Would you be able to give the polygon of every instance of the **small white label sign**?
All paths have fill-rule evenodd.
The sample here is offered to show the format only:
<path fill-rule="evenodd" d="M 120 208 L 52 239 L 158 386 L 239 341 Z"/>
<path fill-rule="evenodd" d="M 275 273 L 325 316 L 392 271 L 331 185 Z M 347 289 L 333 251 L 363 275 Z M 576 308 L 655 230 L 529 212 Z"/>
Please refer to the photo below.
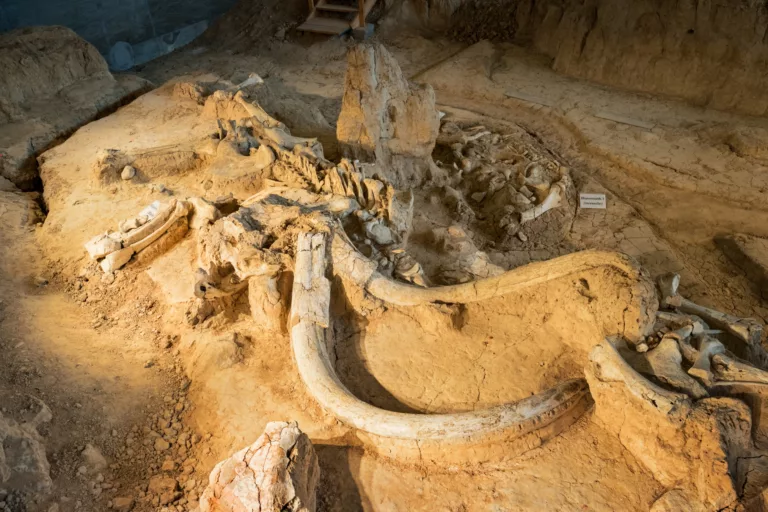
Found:
<path fill-rule="evenodd" d="M 606 194 L 600 194 L 580 193 L 580 207 L 586 209 L 606 209 L 607 205 Z"/>

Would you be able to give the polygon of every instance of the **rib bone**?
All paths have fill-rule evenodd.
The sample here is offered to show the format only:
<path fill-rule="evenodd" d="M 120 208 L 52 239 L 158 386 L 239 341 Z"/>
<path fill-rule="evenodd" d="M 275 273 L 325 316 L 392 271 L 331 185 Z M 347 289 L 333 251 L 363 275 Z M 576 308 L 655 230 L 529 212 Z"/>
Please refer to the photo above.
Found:
<path fill-rule="evenodd" d="M 563 191 L 561 185 L 558 183 L 553 184 L 547 197 L 542 203 L 528 210 L 521 213 L 521 223 L 529 222 L 534 220 L 550 210 L 560 206 L 562 201 Z"/>

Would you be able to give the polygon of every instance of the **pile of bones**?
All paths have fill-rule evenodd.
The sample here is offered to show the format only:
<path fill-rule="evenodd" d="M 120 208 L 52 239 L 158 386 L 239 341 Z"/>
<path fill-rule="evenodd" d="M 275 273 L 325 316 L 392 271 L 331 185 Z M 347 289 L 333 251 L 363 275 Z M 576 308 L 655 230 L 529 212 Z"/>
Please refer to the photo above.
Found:
<path fill-rule="evenodd" d="M 129 263 L 134 256 L 155 247 L 162 250 L 192 223 L 197 229 L 199 268 L 195 292 L 199 306 L 247 291 L 252 315 L 267 329 L 288 330 L 300 375 L 314 399 L 339 420 L 370 435 L 373 443 L 391 442 L 405 452 L 412 441 L 420 452 L 431 446 L 479 443 L 502 432 L 505 440 L 535 435 L 539 441 L 558 433 L 594 407 L 595 419 L 615 435 L 667 490 L 652 510 L 724 510 L 759 499 L 768 481 L 768 453 L 759 448 L 768 436 L 759 418 L 768 393 L 768 356 L 761 346 L 762 326 L 755 321 L 736 318 L 693 303 L 678 294 L 679 276 L 669 274 L 658 279 L 656 305 L 649 306 L 653 319 L 640 340 L 606 339 L 591 350 L 584 378 L 567 381 L 550 390 L 513 403 L 482 410 L 451 414 L 402 414 L 381 410 L 356 398 L 341 383 L 328 356 L 332 343 L 330 273 L 352 283 L 373 299 L 400 306 L 477 301 L 574 273 L 600 258 L 633 268 L 627 257 L 588 252 L 566 256 L 468 283 L 445 287 L 429 287 L 419 263 L 405 251 L 413 214 L 413 193 L 398 190 L 377 175 L 377 164 L 344 159 L 337 165 L 325 159 L 318 140 L 293 137 L 287 127 L 247 100 L 242 91 L 217 92 L 217 101 L 225 99 L 244 105 L 253 116 L 239 123 L 234 135 L 246 140 L 255 156 L 271 165 L 271 178 L 263 190 L 240 203 L 234 212 L 224 216 L 214 204 L 201 198 L 153 203 L 111 232 L 95 236 L 85 247 L 108 274 Z M 276 496 L 273 486 L 301 487 L 304 505 L 313 510 L 316 460 L 310 444 L 301 450 L 310 459 L 299 478 L 292 473 L 294 465 L 274 461 L 260 467 L 260 473 L 273 475 L 253 484 L 247 471 L 234 471 L 222 482 L 222 467 L 248 465 L 236 456 L 216 466 L 202 510 L 235 510 L 249 498 L 235 491 L 246 487 Z M 521 205 L 531 206 L 515 219 L 529 221 L 558 205 L 567 179 L 561 175 L 556 183 L 538 183 L 543 170 L 529 164 L 523 169 L 516 189 Z M 453 123 L 441 135 L 464 145 L 479 133 L 463 134 Z M 291 444 L 303 436 L 295 426 L 272 424 L 269 428 L 290 433 Z M 473 165 L 462 152 L 462 167 L 468 172 Z M 270 440 L 265 437 L 249 449 L 253 452 Z M 286 286 L 281 278 L 292 273 L 294 281 Z M 298 499 L 294 488 L 285 499 Z"/>

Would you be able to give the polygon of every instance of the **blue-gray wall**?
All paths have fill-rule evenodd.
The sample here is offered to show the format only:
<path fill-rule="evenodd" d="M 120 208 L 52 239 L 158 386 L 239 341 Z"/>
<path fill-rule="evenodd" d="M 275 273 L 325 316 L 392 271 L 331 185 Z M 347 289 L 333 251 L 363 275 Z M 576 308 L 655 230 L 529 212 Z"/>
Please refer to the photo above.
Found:
<path fill-rule="evenodd" d="M 35 25 L 63 25 L 72 29 L 82 37 L 97 47 L 102 54 L 107 55 L 114 42 L 123 41 L 136 44 L 204 20 L 211 21 L 225 12 L 235 4 L 237 0 L 0 0 L 0 31 Z"/>

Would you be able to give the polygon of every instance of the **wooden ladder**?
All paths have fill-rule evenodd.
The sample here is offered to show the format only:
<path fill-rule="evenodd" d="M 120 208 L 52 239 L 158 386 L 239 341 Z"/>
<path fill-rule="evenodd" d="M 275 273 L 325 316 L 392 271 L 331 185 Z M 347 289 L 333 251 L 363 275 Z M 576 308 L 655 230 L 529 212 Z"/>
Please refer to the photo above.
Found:
<path fill-rule="evenodd" d="M 331 0 L 309 0 L 310 14 L 306 22 L 299 26 L 297 30 L 332 35 L 340 35 L 350 30 L 365 26 L 367 16 L 375 5 L 377 0 L 357 0 L 357 6 L 331 3 Z"/>

